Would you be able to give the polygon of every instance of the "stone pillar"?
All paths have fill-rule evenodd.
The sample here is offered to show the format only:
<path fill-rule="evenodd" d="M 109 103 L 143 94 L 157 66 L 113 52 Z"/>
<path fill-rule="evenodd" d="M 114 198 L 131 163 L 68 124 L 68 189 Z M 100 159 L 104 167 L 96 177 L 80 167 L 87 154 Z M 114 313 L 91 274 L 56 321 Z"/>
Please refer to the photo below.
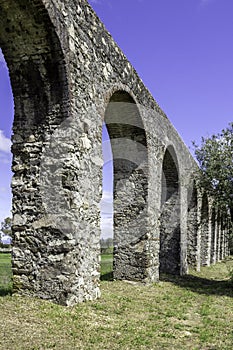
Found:
<path fill-rule="evenodd" d="M 181 233 L 180 244 L 180 275 L 186 275 L 188 272 L 188 200 L 187 202 L 188 192 L 184 182 L 183 184 L 182 181 L 180 185 L 181 189 L 181 193 L 180 212 L 180 229 Z"/>
<path fill-rule="evenodd" d="M 212 217 L 212 236 L 211 255 L 211 263 L 214 264 L 216 263 L 217 245 L 217 212 L 213 206 Z"/>
<path fill-rule="evenodd" d="M 211 260 L 211 254 L 212 236 L 212 201 L 208 198 L 209 209 L 208 218 L 208 223 L 207 240 L 206 239 L 207 248 L 206 265 L 209 266 L 210 266 Z"/>
<path fill-rule="evenodd" d="M 218 210 L 217 227 L 217 251 L 216 260 L 217 262 L 221 260 L 220 251 L 221 253 L 221 229 L 222 231 L 221 222 L 221 218 L 220 213 Z"/>
<path fill-rule="evenodd" d="M 202 232 L 202 217 L 201 213 L 202 209 L 202 193 L 198 188 L 197 195 L 197 271 L 200 271 L 201 263 L 201 250 Z"/>
<path fill-rule="evenodd" d="M 188 230 L 187 239 L 187 254 L 188 264 L 190 267 L 197 268 L 197 253 L 198 255 L 197 238 L 198 225 L 197 220 L 197 191 L 195 186 L 192 186 L 194 187 L 190 189 L 188 193 L 188 217 L 187 232 Z"/>
<path fill-rule="evenodd" d="M 206 193 L 203 193 L 202 199 L 201 210 L 201 265 L 206 266 L 204 265 L 209 265 L 210 249 L 210 234 L 209 230 L 210 228 L 209 211 L 209 207 L 208 198 Z"/>

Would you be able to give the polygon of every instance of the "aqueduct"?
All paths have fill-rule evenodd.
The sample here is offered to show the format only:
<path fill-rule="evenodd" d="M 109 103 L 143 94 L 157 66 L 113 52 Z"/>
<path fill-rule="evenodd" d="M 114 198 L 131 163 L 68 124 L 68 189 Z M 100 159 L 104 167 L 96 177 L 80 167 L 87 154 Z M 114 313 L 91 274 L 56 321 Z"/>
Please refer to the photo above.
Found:
<path fill-rule="evenodd" d="M 227 229 L 228 219 L 219 212 L 206 194 L 197 190 L 193 182 L 193 174 L 198 167 L 174 128 L 148 91 L 129 62 L 104 27 L 86 0 L 0 0 L 0 44 L 9 68 L 15 106 L 13 146 L 13 167 L 14 176 L 12 181 L 13 199 L 13 276 L 14 290 L 21 294 L 33 295 L 67 305 L 99 297 L 100 261 L 100 207 L 103 164 L 101 142 L 102 124 L 105 120 L 110 137 L 114 164 L 114 277 L 118 279 L 135 280 L 147 283 L 158 281 L 160 273 L 187 274 L 189 265 L 198 268 L 222 259 L 228 254 Z"/>

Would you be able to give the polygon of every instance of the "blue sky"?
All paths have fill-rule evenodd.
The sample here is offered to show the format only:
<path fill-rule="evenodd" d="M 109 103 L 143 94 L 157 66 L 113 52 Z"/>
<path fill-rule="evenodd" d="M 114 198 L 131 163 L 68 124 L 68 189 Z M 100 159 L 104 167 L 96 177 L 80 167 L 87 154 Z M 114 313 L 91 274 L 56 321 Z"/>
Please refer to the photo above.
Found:
<path fill-rule="evenodd" d="M 218 132 L 233 120 L 233 47 L 232 43 L 233 23 L 232 17 L 233 11 L 233 0 L 88 0 L 113 37 L 135 68 L 149 90 L 171 121 L 189 148 L 193 139 L 199 144 L 202 136 L 207 136 Z M 12 99 L 7 76 L 7 70 L 0 51 L 0 220 L 9 215 L 10 205 L 9 166 L 11 162 L 11 156 L 9 150 L 9 142 L 13 112 Z M 111 187 L 106 182 L 104 211 L 111 211 Z M 105 173 L 111 173 L 111 165 L 105 165 Z M 109 223 L 112 220 L 108 214 Z M 110 179 L 108 174 L 105 179 Z"/>
<path fill-rule="evenodd" d="M 233 48 L 232 43 L 233 23 L 232 19 L 233 7 L 233 0 L 111 0 L 88 0 L 118 44 L 136 69 L 145 84 L 161 107 L 165 112 L 187 145 L 191 146 L 192 139 L 200 142 L 201 136 L 207 136 L 220 131 L 233 119 Z"/>
<path fill-rule="evenodd" d="M 233 11 L 233 0 L 228 0 L 88 0 L 117 43 L 135 68 L 144 83 L 171 121 L 188 147 L 192 150 L 192 141 L 200 142 L 202 136 L 206 137 L 219 132 L 233 120 L 233 47 L 232 43 L 233 23 L 232 17 Z M 111 190 L 108 185 L 111 172 L 110 163 L 106 167 L 106 181 L 104 196 L 104 207 L 105 211 L 111 212 Z M 107 225 L 112 221 L 109 217 Z"/>
<path fill-rule="evenodd" d="M 12 156 L 10 151 L 11 143 L 10 139 L 12 131 L 13 113 L 13 98 L 9 78 L 8 70 L 3 56 L 0 49 L 0 223 L 6 217 L 11 215 L 10 211 L 11 209 L 11 191 L 10 187 L 11 175 L 11 169 Z"/>

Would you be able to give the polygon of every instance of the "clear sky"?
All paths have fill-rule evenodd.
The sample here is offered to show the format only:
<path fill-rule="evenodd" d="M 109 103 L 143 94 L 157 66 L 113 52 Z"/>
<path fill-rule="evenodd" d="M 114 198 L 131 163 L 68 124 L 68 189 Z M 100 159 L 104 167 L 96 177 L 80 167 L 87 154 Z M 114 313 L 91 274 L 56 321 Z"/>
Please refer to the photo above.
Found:
<path fill-rule="evenodd" d="M 13 113 L 13 97 L 12 95 L 9 77 L 8 71 L 3 55 L 0 49 L 0 223 L 6 217 L 11 215 L 10 211 L 11 209 L 11 191 L 10 187 L 11 175 L 11 170 L 12 156 L 10 150 L 11 144 L 10 139 L 12 131 Z"/>
<path fill-rule="evenodd" d="M 233 47 L 232 43 L 233 27 L 233 0 L 228 0 L 88 0 L 106 27 L 132 64 L 160 106 L 167 115 L 183 139 L 187 146 L 191 146 L 192 139 L 200 143 L 201 136 L 207 136 L 220 131 L 233 119 Z"/>
<path fill-rule="evenodd" d="M 232 43 L 233 25 L 233 0 L 88 0 L 113 37 L 135 68 L 145 84 L 180 134 L 187 146 L 191 147 L 192 139 L 199 143 L 202 136 L 207 136 L 221 131 L 229 122 L 233 121 L 233 47 Z M 9 165 L 11 161 L 9 150 L 9 139 L 11 131 L 12 115 L 12 103 L 6 67 L 0 51 L 0 196 L 0 221 L 8 214 L 10 209 Z M 107 199 L 110 191 L 109 186 L 105 185 Z M 110 172 L 110 165 L 106 171 Z"/>

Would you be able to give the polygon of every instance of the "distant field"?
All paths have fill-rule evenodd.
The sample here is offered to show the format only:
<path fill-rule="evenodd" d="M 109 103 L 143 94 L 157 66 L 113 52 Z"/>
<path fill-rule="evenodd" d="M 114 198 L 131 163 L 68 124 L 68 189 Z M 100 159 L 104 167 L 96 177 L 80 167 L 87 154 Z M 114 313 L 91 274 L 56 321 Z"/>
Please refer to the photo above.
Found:
<path fill-rule="evenodd" d="M 12 272 L 11 271 L 11 255 L 9 254 L 4 253 L 0 253 L 0 295 L 3 295 L 9 292 L 12 288 L 11 283 Z M 101 257 L 101 276 L 102 280 L 112 280 L 113 260 L 113 255 L 111 254 L 102 254 Z"/>
<path fill-rule="evenodd" d="M 0 297 L 0 349 L 7 350 L 46 350 L 50 349 L 61 350 L 155 350 L 169 349 L 186 350 L 232 350 L 233 338 L 233 288 L 229 278 L 229 272 L 233 267 L 233 257 L 214 266 L 202 268 L 200 273 L 193 271 L 187 277 L 177 277 L 164 275 L 159 283 L 147 286 L 137 283 L 130 283 L 119 281 L 112 281 L 104 279 L 111 272 L 112 258 L 106 255 L 102 257 L 102 277 L 101 288 L 102 294 L 101 299 L 91 302 L 83 303 L 71 308 L 64 307 L 34 298 L 11 296 L 10 294 Z M 10 257 L 0 258 L 8 262 L 9 267 Z"/>
<path fill-rule="evenodd" d="M 10 261 L 11 257 L 12 256 L 8 253 L 0 253 L 0 264 L 1 264 L 0 266 L 7 265 L 5 266 L 9 266 Z"/>
<path fill-rule="evenodd" d="M 12 287 L 11 279 L 12 275 L 11 268 L 11 255 L 7 253 L 0 253 L 0 296 L 3 295 L 4 295 L 10 292 Z"/>

